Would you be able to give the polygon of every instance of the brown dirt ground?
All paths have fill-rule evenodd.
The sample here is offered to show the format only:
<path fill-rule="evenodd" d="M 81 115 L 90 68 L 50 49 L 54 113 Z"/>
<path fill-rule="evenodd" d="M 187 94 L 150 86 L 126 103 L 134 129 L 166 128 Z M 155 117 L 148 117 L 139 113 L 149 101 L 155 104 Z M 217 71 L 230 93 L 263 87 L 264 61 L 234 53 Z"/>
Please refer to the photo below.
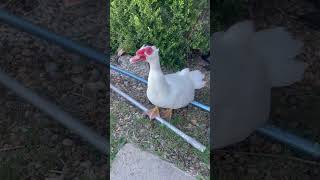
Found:
<path fill-rule="evenodd" d="M 284 26 L 297 38 L 304 42 L 303 52 L 297 58 L 308 64 L 308 68 L 305 72 L 303 80 L 287 87 L 272 89 L 272 100 L 271 123 L 298 135 L 312 140 L 318 142 L 320 141 L 320 114 L 318 110 L 320 103 L 320 73 L 319 69 L 320 65 L 320 30 L 314 20 L 316 18 L 320 22 L 319 15 L 320 9 L 309 1 L 294 0 L 272 1 L 262 0 L 264 1 L 253 1 L 247 6 L 250 11 L 250 17 L 255 23 L 257 29 L 278 26 Z M 320 179 L 320 162 L 308 162 L 308 157 L 302 157 L 302 160 L 293 159 L 288 157 L 301 157 L 286 146 L 266 138 L 254 134 L 245 141 L 229 147 L 214 152 L 214 169 L 218 179 L 252 179 L 257 180 L 268 179 L 282 179 L 313 180 Z M 308 17 L 308 20 L 304 19 L 301 17 Z"/>
<path fill-rule="evenodd" d="M 193 175 L 198 175 L 198 177 L 209 177 L 210 172 L 209 163 L 209 154 L 201 153 L 179 137 L 167 130 L 162 131 L 161 127 L 159 123 L 155 123 L 153 129 L 151 123 L 148 119 L 144 118 L 141 111 L 133 106 L 127 101 L 115 93 L 111 91 L 111 108 L 110 112 L 116 120 L 114 128 L 111 131 L 111 136 L 118 140 L 122 138 L 127 142 L 132 142 L 170 162 Z M 182 131 L 199 141 L 209 148 L 209 113 L 191 105 L 174 111 L 173 121 L 169 121 Z M 153 107 L 146 96 L 146 86 L 138 81 L 119 74 L 115 72 L 111 71 L 110 76 L 111 83 L 144 105 L 148 108 Z M 210 87 L 210 73 L 207 63 L 196 56 L 189 61 L 186 67 L 190 67 L 193 70 L 197 69 L 205 74 L 205 81 L 208 82 L 203 89 L 197 90 L 195 100 L 204 104 L 209 105 Z M 147 63 L 130 64 L 128 54 L 118 59 L 114 57 L 110 60 L 112 64 L 138 75 L 146 79 L 149 72 L 149 67 Z M 165 74 L 175 72 L 162 67 Z"/>
<path fill-rule="evenodd" d="M 103 179 L 108 168 L 105 156 L 100 154 L 96 149 L 64 127 L 49 118 L 34 107 L 0 85 L 0 144 L 0 179 L 31 179 L 38 180 L 49 179 L 54 180 L 71 179 L 75 180 L 84 179 Z M 108 97 L 106 91 L 108 87 L 106 81 L 108 73 L 105 67 L 94 62 L 89 62 L 84 58 L 68 52 L 56 46 L 8 26 L 1 22 L 0 27 L 0 62 L 1 70 L 7 73 L 27 87 L 33 90 L 39 95 L 53 102 L 101 135 L 106 136 L 107 132 L 106 124 L 108 116 Z M 83 44 L 87 44 L 102 51 L 106 50 L 106 28 L 105 1 L 86 1 L 81 4 L 66 8 L 60 0 L 41 0 L 31 1 L 27 0 L 17 1 L 7 1 L 1 0 L 0 7 L 10 12 L 57 33 L 77 41 Z"/>

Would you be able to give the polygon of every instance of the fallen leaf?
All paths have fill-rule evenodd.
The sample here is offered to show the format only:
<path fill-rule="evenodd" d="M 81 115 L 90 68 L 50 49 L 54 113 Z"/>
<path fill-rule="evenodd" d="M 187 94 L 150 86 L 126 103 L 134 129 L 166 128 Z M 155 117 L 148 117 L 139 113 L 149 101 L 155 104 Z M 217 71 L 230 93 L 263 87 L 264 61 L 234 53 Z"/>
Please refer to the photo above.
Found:
<path fill-rule="evenodd" d="M 125 52 L 122 48 L 121 48 L 117 50 L 117 55 L 118 57 L 122 56 Z"/>
<path fill-rule="evenodd" d="M 193 120 L 195 119 L 191 120 L 191 123 L 196 126 L 198 125 L 197 120 Z"/>

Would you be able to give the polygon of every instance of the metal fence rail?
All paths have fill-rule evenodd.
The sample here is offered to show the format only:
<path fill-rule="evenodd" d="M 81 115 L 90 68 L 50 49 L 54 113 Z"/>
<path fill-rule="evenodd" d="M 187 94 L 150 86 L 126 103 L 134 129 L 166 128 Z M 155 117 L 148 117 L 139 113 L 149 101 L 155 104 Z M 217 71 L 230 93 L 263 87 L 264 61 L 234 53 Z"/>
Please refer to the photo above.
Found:
<path fill-rule="evenodd" d="M 257 132 L 268 137 L 276 140 L 280 142 L 288 145 L 292 147 L 292 148 L 304 153 L 312 157 L 312 158 L 320 160 L 320 144 L 315 142 L 313 142 L 307 139 L 302 138 L 293 134 L 280 129 L 279 128 L 272 125 L 268 125 L 264 127 L 257 130 Z"/>
<path fill-rule="evenodd" d="M 80 123 L 80 121 L 72 117 L 67 113 L 63 111 L 55 105 L 45 100 L 20 84 L 15 80 L 5 74 L 0 70 L 0 83 L 3 84 L 7 88 L 11 90 L 21 97 L 35 106 L 60 123 L 66 127 L 70 129 L 93 145 L 99 150 L 103 153 L 108 153 L 109 155 L 107 144 L 105 139 L 95 133 L 87 127 Z"/>
<path fill-rule="evenodd" d="M 110 68 L 115 71 L 127 76 L 128 76 L 141 82 L 145 84 L 149 83 L 144 79 L 134 74 L 122 69 L 110 64 Z M 195 101 L 191 102 L 191 104 L 197 107 L 206 111 L 210 112 L 210 107 L 201 103 L 197 102 L 198 101 Z"/>
<path fill-rule="evenodd" d="M 1 9 L 0 11 L 0 20 L 15 27 L 34 35 L 41 38 L 59 45 L 69 50 L 87 57 L 92 60 L 94 60 L 106 65 L 108 64 L 105 54 L 101 53 L 90 48 L 85 47 L 78 44 L 72 41 L 58 35 L 44 29 L 36 26 L 24 20 L 9 14 Z M 305 153 L 312 156 L 316 158 L 320 158 L 320 149 L 319 144 L 310 141 L 299 137 L 287 132 L 273 126 L 267 126 L 258 130 L 258 132 L 262 134 L 277 140 Z M 131 76 L 132 73 L 120 69 L 114 66 L 110 65 L 110 68 L 116 71 L 129 76 L 138 80 L 145 83 L 147 82 L 144 79 L 135 75 Z M 210 107 L 205 108 L 205 106 L 200 108 L 210 112 Z M 197 106 L 195 101 L 193 104 Z"/>
<path fill-rule="evenodd" d="M 80 121 L 72 117 L 67 113 L 63 111 L 54 104 L 49 102 L 37 95 L 31 90 L 26 88 L 17 82 L 17 81 L 0 71 L 0 83 L 4 85 L 7 88 L 11 90 L 24 99 L 38 108 L 57 121 L 74 132 L 97 148 L 101 153 L 105 154 L 109 154 L 109 148 L 107 144 L 107 139 L 100 136 L 95 133 L 87 127 L 80 123 Z M 15 27 L 34 35 L 54 43 L 58 44 L 67 49 L 95 60 L 106 65 L 108 61 L 105 61 L 105 55 L 92 49 L 81 46 L 76 43 L 58 35 L 36 26 L 30 23 L 19 18 L 9 14 L 3 10 L 0 10 L 0 20 Z"/>
<path fill-rule="evenodd" d="M 295 149 L 308 155 L 316 159 L 320 159 L 320 145 L 307 139 L 302 138 L 293 134 L 289 132 L 287 132 L 279 128 L 272 125 L 268 125 L 266 126 L 258 129 L 257 132 L 268 137 L 276 140 L 280 142 L 288 145 Z M 139 81 L 145 83 L 143 84 L 147 84 L 146 80 L 134 74 L 121 69 L 120 68 L 114 67 L 119 73 L 130 76 Z M 210 112 L 210 108 L 209 106 L 209 110 Z"/>
<path fill-rule="evenodd" d="M 159 122 L 164 125 L 171 130 L 181 137 L 187 142 L 200 151 L 203 152 L 205 151 L 206 147 L 193 138 L 185 134 L 185 133 L 178 129 L 174 126 L 166 121 L 160 117 L 156 117 L 155 119 Z M 114 86 L 115 85 L 110 84 L 110 88 L 118 94 L 126 99 L 137 107 L 144 112 L 147 112 L 148 110 L 147 108 L 137 101 L 131 97 Z"/>
<path fill-rule="evenodd" d="M 61 46 L 62 47 L 70 51 L 89 58 L 103 64 L 107 65 L 107 59 L 105 54 L 95 50 L 91 48 L 86 47 L 66 38 L 58 35 L 54 33 L 43 28 L 38 27 L 27 21 L 10 14 L 3 10 L 0 10 L 0 20 L 14 27 L 31 34 L 40 38 Z"/>

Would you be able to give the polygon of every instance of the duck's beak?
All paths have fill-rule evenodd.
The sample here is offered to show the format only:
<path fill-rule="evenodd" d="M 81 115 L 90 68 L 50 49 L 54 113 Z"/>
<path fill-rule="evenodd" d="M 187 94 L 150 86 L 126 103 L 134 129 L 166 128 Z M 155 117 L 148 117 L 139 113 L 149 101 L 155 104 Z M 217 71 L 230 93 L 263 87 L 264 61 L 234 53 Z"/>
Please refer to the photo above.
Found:
<path fill-rule="evenodd" d="M 136 55 L 131 58 L 130 59 L 130 63 L 133 63 L 131 64 L 135 63 L 140 62 L 145 60 L 145 58 L 139 55 Z"/>

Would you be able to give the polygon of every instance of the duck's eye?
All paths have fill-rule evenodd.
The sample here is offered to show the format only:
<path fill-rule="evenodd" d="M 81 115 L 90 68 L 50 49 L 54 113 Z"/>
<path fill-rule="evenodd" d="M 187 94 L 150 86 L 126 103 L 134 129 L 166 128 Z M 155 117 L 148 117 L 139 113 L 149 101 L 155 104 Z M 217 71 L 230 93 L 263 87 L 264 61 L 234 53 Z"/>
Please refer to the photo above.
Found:
<path fill-rule="evenodd" d="M 147 55 L 151 55 L 153 53 L 153 49 L 150 47 L 146 48 L 145 47 L 145 51 Z"/>

